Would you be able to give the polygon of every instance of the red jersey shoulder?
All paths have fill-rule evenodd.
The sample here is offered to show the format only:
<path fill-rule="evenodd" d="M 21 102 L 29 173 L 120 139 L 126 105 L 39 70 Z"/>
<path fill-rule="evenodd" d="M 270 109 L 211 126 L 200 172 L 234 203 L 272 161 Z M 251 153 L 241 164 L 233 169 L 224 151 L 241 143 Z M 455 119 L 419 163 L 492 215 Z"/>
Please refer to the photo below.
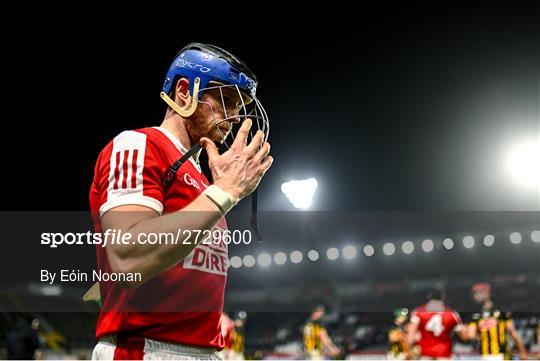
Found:
<path fill-rule="evenodd" d="M 452 308 L 448 306 L 446 306 L 445 312 L 447 312 L 453 320 L 454 321 L 456 325 L 458 325 L 462 324 L 462 320 L 461 317 L 457 311 Z"/>
<path fill-rule="evenodd" d="M 144 128 L 125 131 L 119 134 L 104 147 L 99 156 L 96 164 L 91 194 L 91 206 L 94 211 L 99 211 L 101 215 L 108 210 L 115 207 L 128 204 L 135 204 L 144 206 L 152 209 L 159 213 L 163 212 L 163 188 L 161 184 L 164 171 L 167 167 L 166 158 L 163 149 L 166 145 L 166 139 L 159 136 L 159 131 L 152 128 Z"/>
<path fill-rule="evenodd" d="M 183 208 L 199 195 L 209 184 L 198 163 L 191 157 L 177 172 L 173 181 L 167 187 L 162 183 L 169 167 L 187 151 L 183 145 L 166 129 L 155 127 L 126 131 L 119 134 L 102 151 L 96 165 L 94 180 L 90 196 L 90 200 L 92 211 L 101 215 L 113 208 L 124 205 L 140 205 L 152 209 L 160 214 L 175 211 Z"/>

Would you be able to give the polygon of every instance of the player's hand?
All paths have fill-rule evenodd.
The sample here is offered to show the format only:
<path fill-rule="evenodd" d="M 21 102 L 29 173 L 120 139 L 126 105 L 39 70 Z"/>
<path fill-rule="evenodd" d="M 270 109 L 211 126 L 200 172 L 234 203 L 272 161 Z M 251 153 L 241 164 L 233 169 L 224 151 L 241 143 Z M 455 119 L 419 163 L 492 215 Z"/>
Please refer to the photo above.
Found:
<path fill-rule="evenodd" d="M 258 185 L 261 179 L 272 164 L 273 158 L 269 156 L 270 146 L 268 142 L 264 142 L 264 133 L 259 130 L 253 138 L 250 144 L 246 144 L 247 139 L 252 123 L 251 119 L 247 118 L 243 123 L 230 149 L 221 155 L 220 155 L 214 142 L 207 138 L 200 138 L 201 145 L 205 148 L 209 158 L 209 166 L 214 180 L 214 184 L 235 197 L 240 200 L 254 191 Z"/>
<path fill-rule="evenodd" d="M 528 359 L 528 355 L 527 352 L 520 352 L 519 355 L 520 360 L 526 360 Z"/>
<path fill-rule="evenodd" d="M 341 354 L 341 350 L 336 346 L 332 347 L 331 346 L 328 350 L 331 357 L 335 359 L 339 357 Z"/>

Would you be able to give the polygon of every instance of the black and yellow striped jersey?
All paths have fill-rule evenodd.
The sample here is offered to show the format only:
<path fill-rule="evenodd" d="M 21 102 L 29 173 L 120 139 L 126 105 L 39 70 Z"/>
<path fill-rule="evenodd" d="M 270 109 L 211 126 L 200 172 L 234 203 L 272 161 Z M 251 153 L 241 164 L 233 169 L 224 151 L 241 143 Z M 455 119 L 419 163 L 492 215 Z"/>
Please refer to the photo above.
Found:
<path fill-rule="evenodd" d="M 489 311 L 483 311 L 472 315 L 472 320 L 469 324 L 476 326 L 478 336 L 479 350 L 482 356 L 491 355 L 507 355 L 508 353 L 507 330 L 508 324 L 511 320 L 511 316 L 510 312 L 502 312 L 494 308 Z"/>
<path fill-rule="evenodd" d="M 318 322 L 309 320 L 304 326 L 303 331 L 304 347 L 307 352 L 318 351 L 322 352 L 324 347 L 321 336 L 322 332 L 326 329 Z"/>
<path fill-rule="evenodd" d="M 233 333 L 232 337 L 231 350 L 238 353 L 244 353 L 245 341 L 245 328 L 242 324 L 242 326 L 236 326 L 235 330 Z"/>
<path fill-rule="evenodd" d="M 397 356 L 403 353 L 404 351 L 402 345 L 404 344 L 399 340 L 403 340 L 405 336 L 405 333 L 403 328 L 398 326 L 397 326 L 390 328 L 388 332 L 389 346 L 389 351 L 393 356 Z M 392 339 L 396 341 L 391 341 Z"/>

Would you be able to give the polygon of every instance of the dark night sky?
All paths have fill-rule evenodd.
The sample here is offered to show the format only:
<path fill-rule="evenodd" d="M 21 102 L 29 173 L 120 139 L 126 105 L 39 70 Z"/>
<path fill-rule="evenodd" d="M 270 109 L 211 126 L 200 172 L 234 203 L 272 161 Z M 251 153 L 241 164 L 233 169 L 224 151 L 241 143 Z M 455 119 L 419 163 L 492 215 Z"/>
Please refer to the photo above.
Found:
<path fill-rule="evenodd" d="M 19 170 L 20 178 L 3 177 L 6 187 L 18 181 L 20 191 L 3 203 L 3 210 L 86 210 L 93 164 L 101 148 L 121 130 L 160 124 L 165 109 L 158 95 L 167 67 L 178 49 L 190 41 L 210 42 L 230 50 L 250 65 L 260 80 L 259 97 L 270 114 L 272 153 L 276 160 L 261 188 L 262 209 L 291 209 L 278 188 L 283 180 L 315 176 L 320 182 L 314 209 L 385 210 L 539 210 L 539 192 L 521 189 L 510 180 L 502 162 L 509 146 L 518 141 L 539 137 L 540 17 L 536 8 L 459 9 L 418 7 L 414 9 L 381 9 L 360 14 L 355 22 L 334 18 L 342 26 L 323 22 L 294 26 L 284 19 L 282 25 L 266 28 L 261 36 L 240 40 L 232 35 L 235 29 L 193 33 L 172 27 L 163 30 L 149 27 L 135 19 L 121 26 L 111 19 L 89 23 L 72 20 L 61 29 L 40 28 L 16 42 L 6 61 L 13 62 L 15 74 L 24 74 L 22 94 L 33 99 L 31 104 L 14 103 L 20 112 L 12 129 L 33 128 L 25 137 L 28 142 L 17 159 L 6 160 L 8 166 Z M 27 164 L 35 165 L 28 175 Z"/>

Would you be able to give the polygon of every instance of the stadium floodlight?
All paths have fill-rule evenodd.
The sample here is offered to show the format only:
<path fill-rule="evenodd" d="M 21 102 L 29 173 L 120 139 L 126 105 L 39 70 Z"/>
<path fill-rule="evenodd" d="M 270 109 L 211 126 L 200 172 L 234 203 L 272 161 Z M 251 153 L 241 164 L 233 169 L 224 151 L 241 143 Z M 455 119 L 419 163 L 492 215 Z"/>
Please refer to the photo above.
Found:
<path fill-rule="evenodd" d="M 393 255 L 395 252 L 395 246 L 393 243 L 389 242 L 383 245 L 383 253 L 388 256 Z"/>
<path fill-rule="evenodd" d="M 443 241 L 443 246 L 448 250 L 454 249 L 453 248 L 455 244 L 454 241 L 450 238 L 445 238 Z"/>
<path fill-rule="evenodd" d="M 363 247 L 363 251 L 366 256 L 369 257 L 373 256 L 375 252 L 375 250 L 373 246 L 371 245 L 367 245 Z"/>
<path fill-rule="evenodd" d="M 296 264 L 301 262 L 303 259 L 303 255 L 301 251 L 296 250 L 292 252 L 291 251 L 290 258 L 291 262 Z"/>
<path fill-rule="evenodd" d="M 243 262 L 244 266 L 249 268 L 254 266 L 256 263 L 255 257 L 252 255 L 247 255 L 243 257 Z"/>
<path fill-rule="evenodd" d="M 317 261 L 319 258 L 319 252 L 315 250 L 310 250 L 308 253 L 308 258 L 312 261 Z"/>
<path fill-rule="evenodd" d="M 468 235 L 463 238 L 463 246 L 468 249 L 469 249 L 473 248 L 475 244 L 475 240 L 473 236 Z"/>
<path fill-rule="evenodd" d="M 327 250 L 327 257 L 330 261 L 334 261 L 338 259 L 339 257 L 339 251 L 337 248 L 333 247 Z"/>
<path fill-rule="evenodd" d="M 428 253 L 434 250 L 434 244 L 432 240 L 431 239 L 427 239 L 423 241 L 421 245 L 424 252 Z"/>
<path fill-rule="evenodd" d="M 317 180 L 314 178 L 309 178 L 302 180 L 293 180 L 286 182 L 281 185 L 281 190 L 288 200 L 292 203 L 295 208 L 301 209 L 305 209 L 309 207 L 312 203 L 313 197 L 317 188 L 318 184 Z"/>
<path fill-rule="evenodd" d="M 258 265 L 264 268 L 269 266 L 271 264 L 272 260 L 271 256 L 267 253 L 261 253 L 257 258 Z"/>
<path fill-rule="evenodd" d="M 512 175 L 516 180 L 525 185 L 536 187 L 540 189 L 540 142 L 529 142 L 516 147 L 510 154 L 508 158 L 508 164 Z"/>
<path fill-rule="evenodd" d="M 521 233 L 517 232 L 512 232 L 510 235 L 510 239 L 511 243 L 516 244 L 520 244 L 522 240 L 522 238 Z"/>
<path fill-rule="evenodd" d="M 483 242 L 485 246 L 489 247 L 493 246 L 495 241 L 495 237 L 493 235 L 489 234 L 484 237 L 484 241 Z"/>
<path fill-rule="evenodd" d="M 531 240 L 536 243 L 540 243 L 540 231 L 536 230 L 538 231 L 533 231 L 531 234 Z"/>
<path fill-rule="evenodd" d="M 411 254 L 414 250 L 414 243 L 410 241 L 406 241 L 402 243 L 401 247 L 404 254 Z"/>
<path fill-rule="evenodd" d="M 357 248 L 351 245 L 349 245 L 344 247 L 342 253 L 344 258 L 348 260 L 350 260 L 356 257 L 357 253 Z"/>
<path fill-rule="evenodd" d="M 277 265 L 282 265 L 286 263 L 287 259 L 287 255 L 283 252 L 278 252 L 274 254 L 274 263 Z"/>
<path fill-rule="evenodd" d="M 232 258 L 231 256 L 230 263 L 231 267 L 236 268 L 240 268 L 242 265 L 242 259 L 238 256 L 233 256 Z"/>

